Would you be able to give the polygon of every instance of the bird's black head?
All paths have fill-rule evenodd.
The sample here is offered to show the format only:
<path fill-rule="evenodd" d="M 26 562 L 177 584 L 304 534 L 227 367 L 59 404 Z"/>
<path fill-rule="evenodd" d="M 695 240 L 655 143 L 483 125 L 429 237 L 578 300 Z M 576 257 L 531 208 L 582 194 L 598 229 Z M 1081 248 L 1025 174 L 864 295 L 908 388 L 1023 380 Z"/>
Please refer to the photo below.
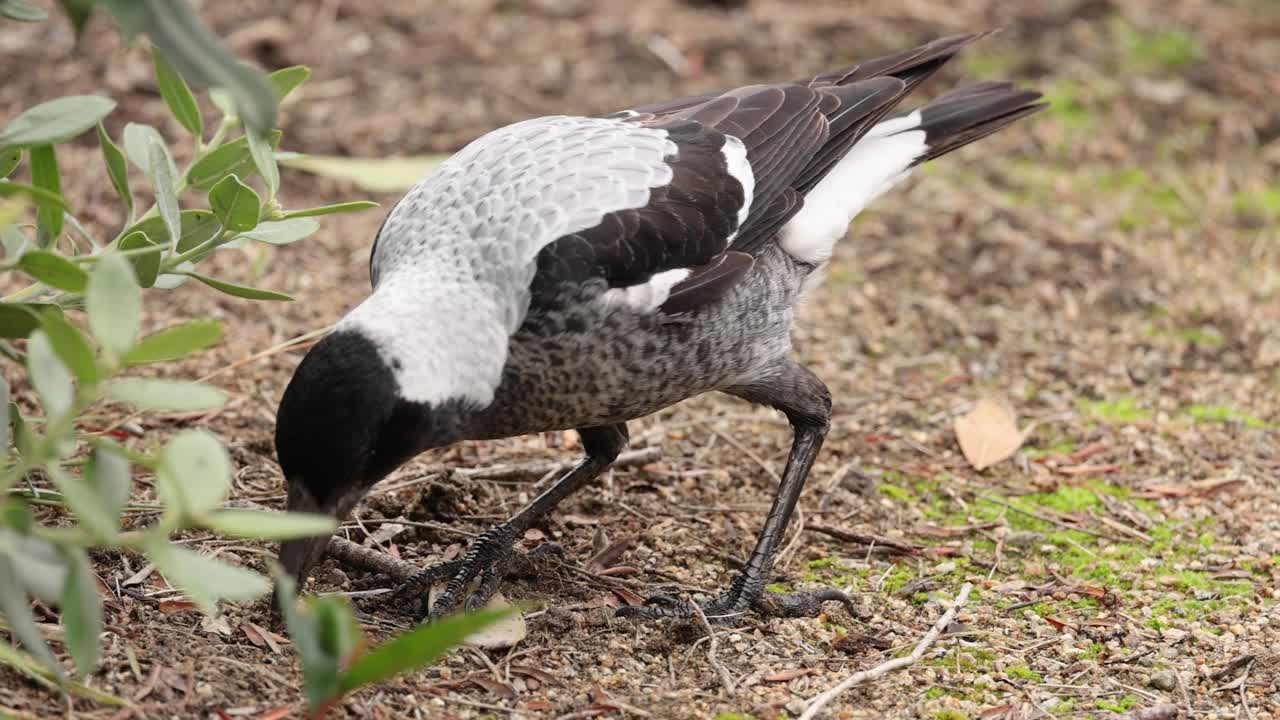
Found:
<path fill-rule="evenodd" d="M 437 406 L 401 399 L 395 369 L 388 365 L 373 342 L 358 331 L 340 330 L 325 337 L 303 358 L 286 390 L 277 413 L 276 440 L 277 456 L 287 484 L 287 510 L 324 513 L 343 520 L 372 485 L 412 457 L 429 448 L 448 445 L 457 439 L 460 414 L 453 404 Z M 281 544 L 280 559 L 286 570 L 302 584 L 313 565 L 323 556 L 328 537 L 289 541 Z"/>

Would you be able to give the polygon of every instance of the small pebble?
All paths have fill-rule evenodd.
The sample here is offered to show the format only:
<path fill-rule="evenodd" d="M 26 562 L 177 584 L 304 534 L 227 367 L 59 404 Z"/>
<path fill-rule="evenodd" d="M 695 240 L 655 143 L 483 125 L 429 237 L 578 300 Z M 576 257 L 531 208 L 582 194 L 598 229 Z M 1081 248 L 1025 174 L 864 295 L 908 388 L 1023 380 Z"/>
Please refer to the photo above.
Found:
<path fill-rule="evenodd" d="M 1148 682 L 1149 686 L 1166 692 L 1174 690 L 1177 686 L 1177 678 L 1173 671 L 1169 670 L 1164 670 L 1152 674 Z"/>

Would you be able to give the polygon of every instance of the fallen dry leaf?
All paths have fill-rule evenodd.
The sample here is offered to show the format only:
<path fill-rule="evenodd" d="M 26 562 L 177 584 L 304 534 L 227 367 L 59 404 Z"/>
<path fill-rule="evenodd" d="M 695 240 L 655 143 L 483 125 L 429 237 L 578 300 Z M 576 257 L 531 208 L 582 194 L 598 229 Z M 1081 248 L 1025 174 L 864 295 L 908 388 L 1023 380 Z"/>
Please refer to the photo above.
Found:
<path fill-rule="evenodd" d="M 473 647 L 488 649 L 502 649 L 511 647 L 524 640 L 528 632 L 527 625 L 521 613 L 517 612 L 472 634 L 465 639 L 464 644 Z M 511 608 L 511 605 L 499 591 L 482 608 L 492 610 Z M 428 603 L 432 605 L 447 585 L 447 581 L 442 581 L 429 588 Z"/>
<path fill-rule="evenodd" d="M 471 682 L 478 686 L 487 690 L 497 696 L 507 699 L 514 699 L 517 695 L 514 688 L 507 684 L 490 678 L 478 677 L 472 677 Z"/>
<path fill-rule="evenodd" d="M 522 665 L 511 665 L 510 668 L 513 673 L 536 679 L 544 684 L 551 684 L 563 686 L 564 683 L 554 676 L 542 670 L 528 666 Z"/>
<path fill-rule="evenodd" d="M 160 602 L 158 608 L 162 614 L 171 614 L 198 609 L 194 603 L 186 600 L 165 600 Z"/>
<path fill-rule="evenodd" d="M 975 469 L 981 471 L 1011 457 L 1018 449 L 1026 437 L 1026 432 L 1018 429 L 1013 411 L 1007 404 L 988 398 L 981 398 L 969 413 L 955 419 L 954 430 L 964 456 Z"/>

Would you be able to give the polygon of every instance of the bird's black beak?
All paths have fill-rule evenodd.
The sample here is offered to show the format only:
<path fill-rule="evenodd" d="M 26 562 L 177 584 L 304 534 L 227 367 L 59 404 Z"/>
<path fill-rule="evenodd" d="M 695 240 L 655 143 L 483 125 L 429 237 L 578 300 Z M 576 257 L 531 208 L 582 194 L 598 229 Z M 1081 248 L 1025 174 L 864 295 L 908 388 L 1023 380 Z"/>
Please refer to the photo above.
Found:
<path fill-rule="evenodd" d="M 278 558 L 285 570 L 295 581 L 300 591 L 305 585 L 309 572 L 323 559 L 331 536 L 314 536 L 283 541 L 280 546 Z M 341 521 L 337 507 L 327 507 L 313 498 L 301 482 L 289 482 L 286 510 L 290 512 L 305 512 L 331 515 Z"/>

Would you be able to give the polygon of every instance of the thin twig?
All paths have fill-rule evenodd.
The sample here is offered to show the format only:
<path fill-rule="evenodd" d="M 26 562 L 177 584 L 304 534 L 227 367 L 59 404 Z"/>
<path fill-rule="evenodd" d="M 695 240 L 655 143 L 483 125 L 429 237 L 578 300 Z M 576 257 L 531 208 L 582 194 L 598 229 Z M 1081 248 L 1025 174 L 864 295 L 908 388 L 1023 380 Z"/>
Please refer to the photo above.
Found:
<path fill-rule="evenodd" d="M 903 554 L 917 555 L 923 551 L 923 547 L 904 543 L 890 538 L 860 533 L 838 527 L 816 524 L 809 524 L 806 529 L 839 539 L 864 545 L 882 547 Z"/>
<path fill-rule="evenodd" d="M 1254 720 L 1254 715 L 1248 704 L 1247 697 L 1248 677 L 1254 661 L 1250 661 L 1246 666 L 1241 676 L 1241 681 L 1239 686 L 1240 702 L 1247 720 Z"/>
<path fill-rule="evenodd" d="M 331 331 L 332 326 L 326 326 L 286 340 L 274 346 L 250 355 L 219 368 L 198 379 L 202 383 L 230 371 L 234 370 L 261 359 L 272 356 L 319 338 Z"/>
<path fill-rule="evenodd" d="M 542 476 L 571 469 L 575 463 L 571 462 L 537 462 L 531 463 L 500 465 L 478 468 L 468 468 L 456 469 L 454 473 L 466 479 L 499 480 Z M 661 459 L 661 447 L 648 447 L 621 453 L 610 466 L 616 468 L 622 467 L 641 466 Z"/>
<path fill-rule="evenodd" d="M 729 697 L 735 696 L 735 684 L 728 670 L 718 659 L 719 641 L 702 608 L 690 598 L 686 598 L 707 634 L 708 640 L 708 650 L 707 654 L 708 660 L 719 676 L 721 683 Z"/>
<path fill-rule="evenodd" d="M 1125 539 L 1097 531 L 1080 525 L 1070 524 L 1044 514 L 1022 508 L 1008 502 L 992 497 L 980 497 L 979 500 L 996 504 L 1022 514 L 1067 530 L 1072 530 L 1110 541 L 1119 543 L 1126 542 Z"/>
<path fill-rule="evenodd" d="M 972 583 L 965 583 L 951 605 L 915 647 L 909 655 L 887 661 L 870 669 L 854 673 L 837 685 L 813 698 L 799 720 L 812 720 L 831 701 L 849 689 L 866 681 L 876 679 L 890 672 L 912 665 L 918 661 L 952 621 L 961 607 L 965 605 L 972 589 Z"/>

